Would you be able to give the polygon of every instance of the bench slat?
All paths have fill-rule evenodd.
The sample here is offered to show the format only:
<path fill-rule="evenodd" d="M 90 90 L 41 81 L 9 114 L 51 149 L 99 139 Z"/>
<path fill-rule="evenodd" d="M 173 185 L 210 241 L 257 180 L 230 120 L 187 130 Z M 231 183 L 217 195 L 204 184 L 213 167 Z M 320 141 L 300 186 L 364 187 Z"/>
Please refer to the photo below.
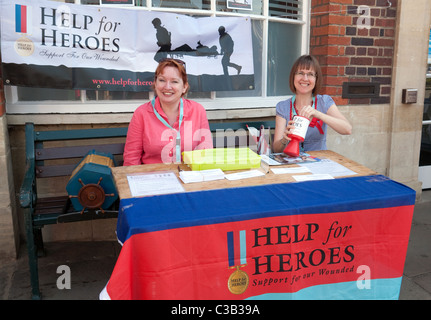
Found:
<path fill-rule="evenodd" d="M 39 178 L 55 177 L 66 176 L 70 176 L 76 166 L 76 164 L 66 164 L 64 165 L 59 165 L 37 166 L 36 164 L 36 177 Z"/>
<path fill-rule="evenodd" d="M 121 137 L 125 137 L 127 134 L 128 127 L 118 127 L 114 128 L 107 128 L 85 129 L 65 130 L 43 131 L 35 131 L 35 141 L 49 141 L 72 140 L 85 139 L 100 138 Z"/>
<path fill-rule="evenodd" d="M 68 159 L 69 158 L 81 158 L 85 156 L 89 151 L 94 150 L 105 153 L 110 153 L 114 155 L 123 154 L 124 148 L 125 143 L 115 143 L 117 144 L 93 145 L 74 146 L 66 147 L 40 148 L 36 149 L 36 160 Z"/>

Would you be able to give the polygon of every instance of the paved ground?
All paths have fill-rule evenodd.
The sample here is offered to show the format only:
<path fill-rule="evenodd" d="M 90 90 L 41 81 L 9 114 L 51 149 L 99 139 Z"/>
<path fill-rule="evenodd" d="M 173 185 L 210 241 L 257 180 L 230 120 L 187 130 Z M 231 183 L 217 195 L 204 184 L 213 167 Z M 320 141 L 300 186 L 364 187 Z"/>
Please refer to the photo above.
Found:
<path fill-rule="evenodd" d="M 44 300 L 97 300 L 101 291 L 104 287 L 110 276 L 121 248 L 117 242 L 59 242 L 46 244 L 47 256 L 39 260 L 40 285 Z M 400 295 L 400 300 L 431 300 L 431 190 L 423 192 L 421 201 L 416 204 Z M 1 261 L 0 270 L 0 300 L 25 300 L 30 299 L 30 285 L 26 249 L 23 245 L 20 256 L 17 260 Z M 56 283 L 62 272 L 56 273 L 59 265 L 67 265 L 71 271 L 71 289 L 58 290 Z"/>
<path fill-rule="evenodd" d="M 400 300 L 431 300 L 431 190 L 427 190 L 422 193 L 422 198 L 420 202 L 416 203 L 409 243 L 400 295 Z"/>

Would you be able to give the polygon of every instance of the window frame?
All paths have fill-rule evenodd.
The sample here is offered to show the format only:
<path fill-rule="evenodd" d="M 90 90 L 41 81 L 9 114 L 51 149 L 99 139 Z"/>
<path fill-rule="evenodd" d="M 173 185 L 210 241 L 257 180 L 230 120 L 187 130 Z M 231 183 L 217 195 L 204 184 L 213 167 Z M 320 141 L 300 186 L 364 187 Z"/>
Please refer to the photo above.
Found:
<path fill-rule="evenodd" d="M 277 102 L 289 98 L 291 95 L 279 96 L 267 96 L 267 85 L 268 67 L 266 63 L 268 55 L 268 28 L 269 22 L 274 22 L 292 24 L 296 24 L 302 26 L 301 31 L 301 46 L 300 50 L 301 54 L 305 54 L 309 52 L 311 0 L 303 0 L 302 5 L 302 20 L 297 20 L 286 18 L 272 17 L 268 16 L 269 6 L 269 1 L 263 1 L 262 15 L 216 11 L 216 0 L 211 0 L 211 10 L 194 10 L 174 8 L 168 8 L 150 7 L 151 0 L 147 0 L 147 7 L 134 7 L 138 10 L 150 11 L 171 12 L 182 14 L 200 15 L 212 17 L 219 16 L 249 17 L 253 20 L 257 20 L 262 21 L 263 25 L 262 54 L 262 93 L 260 96 L 238 97 L 217 97 L 217 92 L 211 92 L 210 98 L 193 98 L 193 100 L 202 104 L 206 110 L 223 110 L 274 108 Z M 146 102 L 146 100 L 101 100 L 85 101 L 86 91 L 81 89 L 81 99 L 74 101 L 56 101 L 52 100 L 38 101 L 19 101 L 18 96 L 18 87 L 14 86 L 5 85 L 4 89 L 6 100 L 6 110 L 7 114 L 56 114 L 128 113 L 133 112 L 140 105 Z M 150 91 L 149 98 L 151 100 L 154 94 Z M 75 0 L 75 3 L 80 4 L 80 0 Z"/>

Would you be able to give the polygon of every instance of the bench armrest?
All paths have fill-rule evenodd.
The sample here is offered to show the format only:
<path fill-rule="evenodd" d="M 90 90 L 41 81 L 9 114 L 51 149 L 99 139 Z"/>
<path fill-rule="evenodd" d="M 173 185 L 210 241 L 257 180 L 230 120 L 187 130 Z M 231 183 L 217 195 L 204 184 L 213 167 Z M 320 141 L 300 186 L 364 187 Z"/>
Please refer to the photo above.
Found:
<path fill-rule="evenodd" d="M 22 208 L 28 208 L 34 205 L 35 199 L 34 186 L 35 188 L 35 168 L 34 163 L 35 162 L 31 161 L 27 163 L 26 170 L 23 182 L 20 189 L 19 198 L 20 204 Z"/>

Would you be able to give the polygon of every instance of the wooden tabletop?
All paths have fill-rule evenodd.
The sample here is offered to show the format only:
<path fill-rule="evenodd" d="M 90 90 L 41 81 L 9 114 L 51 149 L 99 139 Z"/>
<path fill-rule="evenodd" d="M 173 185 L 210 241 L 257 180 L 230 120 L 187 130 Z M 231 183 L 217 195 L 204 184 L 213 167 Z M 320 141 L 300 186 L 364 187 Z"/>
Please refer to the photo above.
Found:
<path fill-rule="evenodd" d="M 184 184 L 179 178 L 179 168 L 183 170 L 191 170 L 186 164 L 149 164 L 133 166 L 115 167 L 111 168 L 120 199 L 132 198 L 127 178 L 127 175 L 139 173 L 144 173 L 160 171 L 171 171 L 175 173 L 186 192 L 198 191 L 216 189 L 240 187 L 261 185 L 266 184 L 276 184 L 281 183 L 296 182 L 292 175 L 299 175 L 300 173 L 292 174 L 275 174 L 269 169 L 267 165 L 262 162 L 262 166 L 258 169 L 267 174 L 263 176 L 238 180 L 226 180 L 228 179 L 190 183 Z M 345 157 L 332 151 L 325 150 L 323 151 L 312 151 L 306 152 L 310 155 L 322 159 L 326 158 L 336 162 L 357 173 L 355 176 L 375 175 L 376 172 Z M 274 166 L 278 168 L 287 167 L 299 167 L 295 164 Z M 225 171 L 226 174 L 236 172 L 234 171 Z M 303 174 L 311 174 L 309 173 L 302 173 Z M 335 178 L 342 178 L 341 176 Z"/>

